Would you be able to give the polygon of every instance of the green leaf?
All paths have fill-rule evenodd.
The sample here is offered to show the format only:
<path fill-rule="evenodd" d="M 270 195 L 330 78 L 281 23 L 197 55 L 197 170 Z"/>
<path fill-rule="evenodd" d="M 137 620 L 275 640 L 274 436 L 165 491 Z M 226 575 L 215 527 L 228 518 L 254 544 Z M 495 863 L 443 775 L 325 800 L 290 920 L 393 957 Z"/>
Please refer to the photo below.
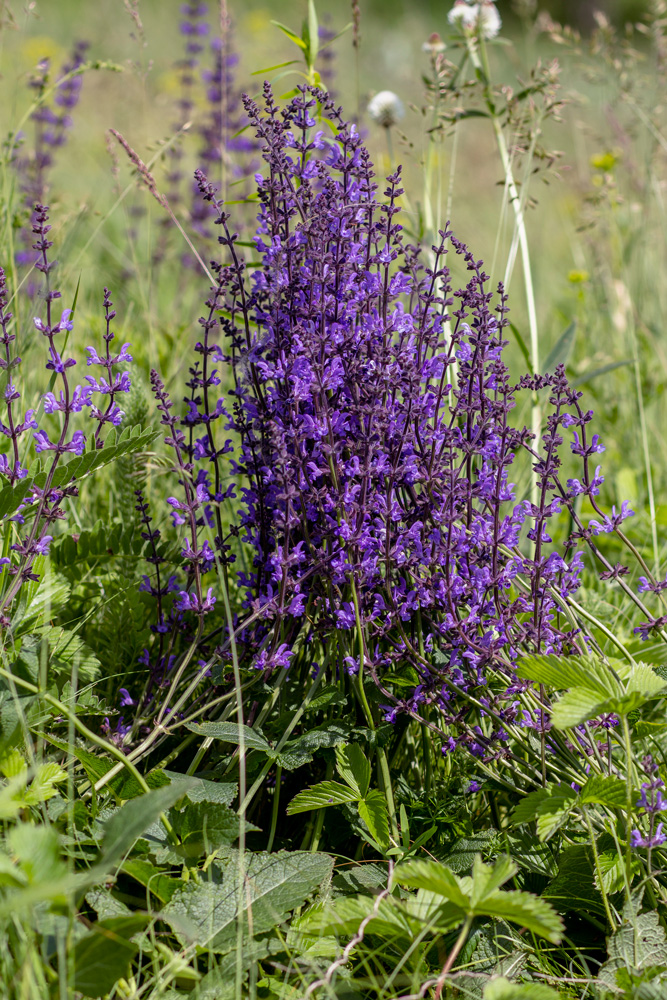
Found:
<path fill-rule="evenodd" d="M 343 803 L 356 801 L 358 797 L 357 792 L 347 786 L 335 781 L 324 781 L 300 792 L 292 799 L 287 808 L 287 815 L 293 815 L 313 810 L 324 808 L 331 805 L 339 805 Z"/>
<path fill-rule="evenodd" d="M 471 905 L 476 910 L 489 896 L 494 895 L 501 886 L 516 874 L 519 866 L 506 855 L 499 858 L 492 867 L 483 863 L 479 854 L 475 859 L 473 866 L 471 898 Z"/>
<path fill-rule="evenodd" d="M 65 753 L 70 754 L 80 761 L 92 785 L 107 773 L 115 765 L 115 761 L 107 757 L 101 757 L 82 747 L 57 738 L 49 734 L 40 731 L 38 735 Z M 124 800 L 132 799 L 144 794 L 142 787 L 134 776 L 125 769 L 119 775 L 108 782 L 109 787 L 119 799 Z M 164 787 L 170 783 L 166 772 L 160 769 L 155 769 L 144 776 L 146 783 L 151 789 Z M 189 781 L 188 777 L 182 776 L 184 781 Z M 186 794 L 184 789 L 181 794 Z"/>
<path fill-rule="evenodd" d="M 143 930 L 150 918 L 146 915 L 133 914 L 113 918 L 95 923 L 91 931 L 78 941 L 74 947 L 74 990 L 88 997 L 99 997 L 111 991 L 115 983 L 128 975 L 131 963 L 138 951 L 138 946 L 128 939 Z"/>
<path fill-rule="evenodd" d="M 374 790 L 368 793 L 365 799 L 359 801 L 358 806 L 359 815 L 366 825 L 375 841 L 384 851 L 389 845 L 389 829 L 387 807 L 384 797 L 380 791 Z"/>
<path fill-rule="evenodd" d="M 579 798 L 582 803 L 598 803 L 612 808 L 625 807 L 627 798 L 626 783 L 620 779 L 612 776 L 594 775 L 589 778 L 579 794 Z"/>
<path fill-rule="evenodd" d="M 355 792 L 358 798 L 362 799 L 366 797 L 370 783 L 371 770 L 369 761 L 363 752 L 359 744 L 353 743 L 348 745 L 336 746 L 336 764 L 339 775 Z"/>
<path fill-rule="evenodd" d="M 121 870 L 145 887 L 163 903 L 168 902 L 177 890 L 184 885 L 181 879 L 173 878 L 165 874 L 148 861 L 137 858 L 131 858 L 122 863 Z"/>
<path fill-rule="evenodd" d="M 317 57 L 319 49 L 319 28 L 317 15 L 314 0 L 308 0 L 308 63 L 309 67 L 314 67 Z"/>
<path fill-rule="evenodd" d="M 570 386 L 573 388 L 589 383 L 594 379 L 611 371 L 620 367 L 631 365 L 634 363 L 631 359 L 611 363 L 604 365 L 582 375 L 570 381 Z"/>
<path fill-rule="evenodd" d="M 554 990 L 544 984 L 536 983 L 519 984 L 504 977 L 495 978 L 484 987 L 483 1000 L 558 1000 L 559 994 Z"/>
<path fill-rule="evenodd" d="M 542 893 L 542 898 L 548 900 L 561 912 L 583 910 L 604 915 L 604 905 L 600 895 L 594 884 L 594 868 L 591 849 L 586 845 L 575 845 L 560 853 L 558 864 L 558 873 Z"/>
<path fill-rule="evenodd" d="M 471 879 L 462 879 L 455 875 L 446 867 L 438 862 L 430 860 L 410 860 L 397 867 L 394 877 L 396 882 L 409 888 L 424 889 L 435 893 L 454 903 L 465 913 L 469 908 L 469 893 L 471 885 Z"/>
<path fill-rule="evenodd" d="M 564 927 L 561 918 L 547 901 L 530 893 L 514 891 L 498 892 L 484 899 L 476 909 L 477 914 L 505 919 L 528 929 L 554 943 L 559 943 L 562 938 Z"/>
<path fill-rule="evenodd" d="M 232 852 L 227 862 L 219 866 L 218 880 L 185 884 L 161 912 L 161 918 L 171 925 L 178 940 L 185 946 L 193 944 L 222 953 L 229 951 L 236 946 L 236 922 L 240 912 L 244 912 L 244 921 L 250 923 L 256 936 L 274 929 L 331 875 L 334 860 L 325 854 L 283 851 L 274 853 L 247 853 L 242 857 L 236 852 Z M 239 864 L 243 864 L 242 879 L 239 886 Z M 213 875 L 218 871 L 218 863 L 213 863 Z"/>
<path fill-rule="evenodd" d="M 554 372 L 558 364 L 562 363 L 566 364 L 571 355 L 575 340 L 576 330 L 576 321 L 572 321 L 563 333 L 548 356 L 543 367 L 544 374 L 549 374 Z"/>
<path fill-rule="evenodd" d="M 540 788 L 527 794 L 516 806 L 512 814 L 511 821 L 513 826 L 520 826 L 531 822 L 537 818 L 537 811 L 539 807 L 543 802 L 548 800 L 551 794 L 551 785 L 544 788 Z"/>
<path fill-rule="evenodd" d="M 525 341 L 519 330 L 514 323 L 510 322 L 509 326 L 516 340 L 526 365 L 528 371 L 532 371 L 532 363 L 530 353 Z"/>
<path fill-rule="evenodd" d="M 611 988 L 615 988 L 617 984 L 617 973 L 622 970 L 627 970 L 631 973 L 636 973 L 662 966 L 667 966 L 667 941 L 657 912 L 634 914 L 632 920 L 628 920 L 625 913 L 623 923 L 608 941 L 608 959 L 600 969 L 598 975 L 599 979 Z"/>
<path fill-rule="evenodd" d="M 600 700 L 599 692 L 583 688 L 575 687 L 563 695 L 553 706 L 551 712 L 552 723 L 556 729 L 560 730 L 573 727 L 591 719 L 610 709 L 607 707 L 611 702 L 607 699 Z"/>
<path fill-rule="evenodd" d="M 541 842 L 548 840 L 566 821 L 577 802 L 577 793 L 568 785 L 553 786 L 549 797 L 540 802 L 537 808 L 537 827 L 538 837 Z"/>
<path fill-rule="evenodd" d="M 105 826 L 102 850 L 101 864 L 108 868 L 129 851 L 141 834 L 158 819 L 163 812 L 175 804 L 185 794 L 184 781 L 154 790 L 130 801 L 117 810 L 107 822 Z"/>
<path fill-rule="evenodd" d="M 192 802 L 202 802 L 219 803 L 223 805 L 231 806 L 238 793 L 238 784 L 234 782 L 219 782 L 201 778 L 195 775 L 190 776 L 164 769 L 163 774 L 173 783 L 180 781 L 185 781 L 185 795 Z"/>
<path fill-rule="evenodd" d="M 271 23 L 284 33 L 290 40 L 305 52 L 307 48 L 307 43 L 290 29 L 278 21 L 272 20 Z"/>
<path fill-rule="evenodd" d="M 187 802 L 182 812 L 172 809 L 169 816 L 173 828 L 180 842 L 175 850 L 185 858 L 206 858 L 224 844 L 230 845 L 240 834 L 240 820 L 236 813 L 224 805 L 203 801 L 201 802 Z"/>
<path fill-rule="evenodd" d="M 205 722 L 203 723 L 191 723 L 186 726 L 189 730 L 202 736 L 221 740 L 230 744 L 239 745 L 240 737 L 239 729 L 241 730 L 246 750 L 253 749 L 263 752 L 270 756 L 275 754 L 269 743 L 261 734 L 247 726 L 243 725 L 239 727 L 236 723 L 218 722 Z"/>
<path fill-rule="evenodd" d="M 598 692 L 600 702 L 609 697 L 620 696 L 623 692 L 623 688 L 613 675 L 608 667 L 592 656 L 582 656 L 564 657 L 556 655 L 537 655 L 520 658 L 517 663 L 516 672 L 519 677 L 548 685 L 557 690 L 563 690 L 567 688 L 580 687 L 592 692 Z"/>

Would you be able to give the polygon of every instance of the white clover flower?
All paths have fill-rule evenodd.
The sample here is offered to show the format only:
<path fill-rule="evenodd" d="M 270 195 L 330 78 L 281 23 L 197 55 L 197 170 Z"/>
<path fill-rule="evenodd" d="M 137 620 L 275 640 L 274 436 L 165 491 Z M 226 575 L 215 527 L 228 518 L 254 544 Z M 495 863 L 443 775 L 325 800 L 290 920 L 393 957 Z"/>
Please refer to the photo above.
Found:
<path fill-rule="evenodd" d="M 394 93 L 390 91 L 381 91 L 372 98 L 367 107 L 368 113 L 372 120 L 388 129 L 404 116 L 404 107 L 399 97 Z"/>
<path fill-rule="evenodd" d="M 469 3 L 465 0 L 456 0 L 455 4 L 448 14 L 448 20 L 450 24 L 458 26 L 461 31 L 472 33 L 480 33 L 482 38 L 489 40 L 497 36 L 500 30 L 502 22 L 495 4 L 489 0 L 485 0 L 481 3 Z"/>

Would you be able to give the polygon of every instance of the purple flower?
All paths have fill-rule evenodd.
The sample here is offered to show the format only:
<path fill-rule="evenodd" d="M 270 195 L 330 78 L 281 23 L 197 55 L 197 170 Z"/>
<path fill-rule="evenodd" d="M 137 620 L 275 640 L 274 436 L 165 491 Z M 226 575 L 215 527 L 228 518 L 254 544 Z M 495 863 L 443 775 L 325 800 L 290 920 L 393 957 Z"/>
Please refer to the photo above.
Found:
<path fill-rule="evenodd" d="M 631 843 L 633 847 L 644 848 L 652 848 L 660 846 L 666 842 L 667 838 L 663 832 L 663 823 L 659 823 L 653 834 L 644 835 L 637 829 L 632 830 L 631 835 Z"/>

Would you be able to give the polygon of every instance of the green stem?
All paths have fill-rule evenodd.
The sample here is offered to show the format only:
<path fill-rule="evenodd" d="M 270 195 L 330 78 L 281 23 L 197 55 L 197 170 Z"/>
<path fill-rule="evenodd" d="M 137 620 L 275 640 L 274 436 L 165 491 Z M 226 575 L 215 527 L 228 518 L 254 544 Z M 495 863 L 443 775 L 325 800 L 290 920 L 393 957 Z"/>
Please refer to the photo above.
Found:
<path fill-rule="evenodd" d="M 630 731 L 627 716 L 622 714 L 621 719 L 626 758 L 626 841 L 625 862 L 628 891 L 631 884 L 632 872 L 632 860 L 631 835 L 633 804 L 632 757 L 632 749 Z"/>
<path fill-rule="evenodd" d="M 598 879 L 600 892 L 602 896 L 606 914 L 610 929 L 613 930 L 615 926 L 611 911 L 607 893 L 604 887 L 602 871 L 597 846 L 595 833 L 592 826 L 588 811 L 585 807 L 582 811 L 589 831 L 590 841 L 593 853 L 595 866 Z"/>
<path fill-rule="evenodd" d="M 282 767 L 279 763 L 276 768 L 275 788 L 273 797 L 271 823 L 268 842 L 266 850 L 269 854 L 273 847 L 277 825 L 281 783 L 282 771 Z"/>
<path fill-rule="evenodd" d="M 474 917 L 468 914 L 457 939 L 446 961 L 436 985 L 435 1000 L 439 1000 L 442 996 L 442 991 L 447 977 L 465 943 L 471 928 Z"/>

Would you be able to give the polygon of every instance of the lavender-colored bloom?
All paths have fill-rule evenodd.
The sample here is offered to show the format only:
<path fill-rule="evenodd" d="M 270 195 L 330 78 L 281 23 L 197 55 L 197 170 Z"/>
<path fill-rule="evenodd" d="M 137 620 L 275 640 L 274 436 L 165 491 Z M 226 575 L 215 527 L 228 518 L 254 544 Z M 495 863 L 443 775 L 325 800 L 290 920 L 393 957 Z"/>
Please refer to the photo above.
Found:
<path fill-rule="evenodd" d="M 667 838 L 663 832 L 663 823 L 659 823 L 653 834 L 644 835 L 637 829 L 632 830 L 631 835 L 631 843 L 633 847 L 646 849 L 660 846 L 666 842 Z"/>
<path fill-rule="evenodd" d="M 480 790 L 481 784 L 475 780 L 471 780 L 466 789 L 466 794 L 474 793 Z"/>

